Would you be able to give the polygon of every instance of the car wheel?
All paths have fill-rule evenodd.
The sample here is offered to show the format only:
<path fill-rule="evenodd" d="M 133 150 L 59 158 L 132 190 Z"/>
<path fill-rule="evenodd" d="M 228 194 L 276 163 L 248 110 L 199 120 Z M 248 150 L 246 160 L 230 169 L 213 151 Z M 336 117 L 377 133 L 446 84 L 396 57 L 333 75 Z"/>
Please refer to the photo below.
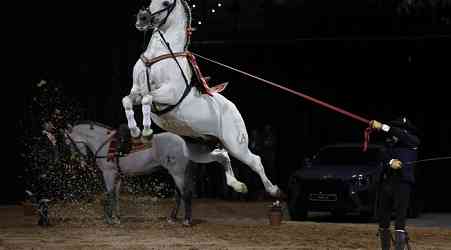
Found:
<path fill-rule="evenodd" d="M 296 183 L 290 183 L 290 189 L 288 203 L 288 208 L 291 220 L 293 220 L 297 221 L 304 220 L 307 218 L 308 213 L 308 209 L 306 200 L 302 198 L 303 196 L 301 191 L 301 187 L 300 183 L 294 182 Z"/>

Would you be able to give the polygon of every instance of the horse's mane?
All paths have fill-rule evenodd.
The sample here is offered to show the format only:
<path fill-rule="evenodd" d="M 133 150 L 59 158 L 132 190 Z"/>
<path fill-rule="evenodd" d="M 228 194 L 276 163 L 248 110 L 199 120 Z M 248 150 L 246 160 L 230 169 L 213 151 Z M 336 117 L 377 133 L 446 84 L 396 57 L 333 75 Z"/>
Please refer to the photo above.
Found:
<path fill-rule="evenodd" d="M 81 120 L 83 121 L 78 121 L 73 124 L 73 126 L 82 125 L 95 125 L 109 130 L 113 130 L 113 128 L 107 125 L 103 124 L 99 122 L 88 120 Z"/>
<path fill-rule="evenodd" d="M 192 16 L 191 9 L 189 6 L 189 5 L 186 0 L 180 0 L 184 8 L 186 17 L 187 18 L 187 22 L 186 27 L 185 26 L 187 32 L 192 32 L 191 28 Z M 190 36 L 188 33 L 187 40 L 185 46 L 185 50 L 189 47 L 190 43 Z"/>

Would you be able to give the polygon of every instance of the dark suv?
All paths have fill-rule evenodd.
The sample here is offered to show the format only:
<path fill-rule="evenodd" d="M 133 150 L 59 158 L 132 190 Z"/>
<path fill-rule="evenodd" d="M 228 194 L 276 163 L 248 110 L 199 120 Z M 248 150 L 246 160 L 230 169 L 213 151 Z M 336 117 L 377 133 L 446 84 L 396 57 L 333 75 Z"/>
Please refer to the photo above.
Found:
<path fill-rule="evenodd" d="M 307 159 L 302 168 L 296 171 L 290 176 L 289 183 L 289 194 L 288 206 L 291 218 L 294 220 L 301 220 L 306 218 L 309 211 L 328 211 L 335 215 L 343 215 L 349 212 L 359 212 L 361 215 L 376 218 L 378 202 L 378 191 L 382 167 L 382 162 L 383 146 L 375 144 L 369 145 L 367 151 L 363 153 L 361 144 L 348 143 L 340 144 L 328 145 L 320 149 L 318 153 L 311 160 Z M 420 209 L 414 186 L 413 189 L 411 203 L 408 213 L 409 217 L 418 217 Z"/>

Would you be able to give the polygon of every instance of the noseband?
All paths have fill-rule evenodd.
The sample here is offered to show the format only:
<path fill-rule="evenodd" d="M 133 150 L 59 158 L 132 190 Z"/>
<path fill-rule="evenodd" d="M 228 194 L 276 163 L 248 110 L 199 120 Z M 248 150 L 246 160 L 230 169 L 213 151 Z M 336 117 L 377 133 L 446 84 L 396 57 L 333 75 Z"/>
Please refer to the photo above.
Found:
<path fill-rule="evenodd" d="M 138 19 L 141 19 L 150 20 L 157 15 L 158 15 L 166 11 L 167 11 L 166 15 L 162 22 L 161 21 L 158 25 L 158 29 L 159 28 L 166 23 L 167 19 L 174 9 L 176 5 L 177 1 L 178 0 L 174 0 L 174 2 L 166 7 L 157 11 L 153 13 L 152 14 L 148 7 L 146 8 L 141 9 L 138 13 Z M 153 25 L 150 25 L 150 27 L 145 29 L 147 30 L 154 27 Z"/>

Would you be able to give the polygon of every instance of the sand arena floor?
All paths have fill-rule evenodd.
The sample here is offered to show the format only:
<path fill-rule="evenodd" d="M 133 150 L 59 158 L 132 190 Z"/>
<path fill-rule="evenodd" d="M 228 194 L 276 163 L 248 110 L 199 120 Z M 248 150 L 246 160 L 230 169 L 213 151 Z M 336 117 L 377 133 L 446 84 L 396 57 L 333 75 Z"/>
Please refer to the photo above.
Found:
<path fill-rule="evenodd" d="M 379 245 L 376 235 L 377 226 L 375 223 L 319 222 L 312 221 L 298 222 L 290 221 L 286 210 L 284 210 L 284 220 L 280 226 L 270 226 L 268 218 L 268 208 L 272 202 L 225 201 L 208 199 L 193 199 L 193 213 L 194 225 L 190 227 L 183 227 L 180 222 L 176 224 L 168 224 L 165 219 L 173 205 L 173 199 L 159 199 L 141 196 L 123 195 L 121 199 L 122 224 L 108 227 L 103 220 L 102 196 L 98 196 L 93 202 L 69 203 L 53 203 L 50 207 L 51 226 L 47 228 L 37 226 L 37 216 L 24 216 L 23 206 L 8 206 L 0 207 L 0 249 L 151 249 L 316 249 L 378 249 Z M 409 226 L 412 249 L 451 249 L 451 228 Z"/>

